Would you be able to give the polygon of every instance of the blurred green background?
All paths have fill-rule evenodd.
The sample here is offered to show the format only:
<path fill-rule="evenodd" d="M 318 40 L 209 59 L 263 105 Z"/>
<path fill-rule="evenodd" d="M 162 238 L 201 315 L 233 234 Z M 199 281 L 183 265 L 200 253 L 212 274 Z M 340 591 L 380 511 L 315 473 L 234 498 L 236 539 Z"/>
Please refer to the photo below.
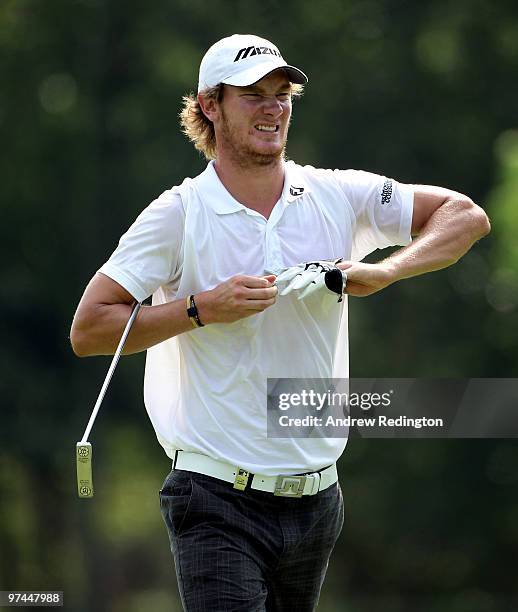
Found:
<path fill-rule="evenodd" d="M 233 2 L 102 0 L 2 0 L 0 7 L 0 107 L 1 281 L 0 589 L 64 590 L 66 610 L 124 612 L 180 610 L 172 559 L 158 504 L 158 490 L 170 467 L 147 418 L 142 399 L 143 354 L 123 359 L 93 432 L 95 499 L 87 501 L 76 498 L 75 443 L 81 437 L 110 358 L 76 359 L 70 350 L 67 332 L 85 284 L 113 250 L 120 235 L 147 204 L 165 189 L 202 170 L 205 163 L 179 133 L 177 118 L 182 95 L 196 87 L 198 64 L 205 50 L 222 35 L 251 32 L 273 39 L 286 57 L 311 76 L 304 97 L 296 103 L 287 153 L 296 161 L 324 167 L 366 169 L 408 182 L 444 185 L 468 194 L 491 214 L 493 233 L 451 269 L 397 284 L 370 298 L 350 301 L 351 374 L 360 377 L 515 377 L 518 361 L 518 4 L 513 0 L 430 0 L 350 0 Z M 339 464 L 346 506 L 346 525 L 332 559 L 319 610 L 326 612 L 498 612 L 518 609 L 516 566 L 518 547 L 518 445 L 512 440 L 385 440 L 352 440 Z"/>

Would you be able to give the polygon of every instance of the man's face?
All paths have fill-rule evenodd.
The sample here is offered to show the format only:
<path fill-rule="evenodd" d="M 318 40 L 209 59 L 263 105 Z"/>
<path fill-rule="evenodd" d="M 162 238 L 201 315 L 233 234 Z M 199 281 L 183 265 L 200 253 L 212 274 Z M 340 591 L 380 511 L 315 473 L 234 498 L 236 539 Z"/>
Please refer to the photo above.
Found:
<path fill-rule="evenodd" d="M 218 152 L 224 153 L 241 166 L 264 166 L 273 164 L 283 157 L 291 114 L 291 85 L 283 70 L 278 70 L 250 86 L 244 87 L 225 86 L 223 98 L 218 116 L 214 122 Z"/>

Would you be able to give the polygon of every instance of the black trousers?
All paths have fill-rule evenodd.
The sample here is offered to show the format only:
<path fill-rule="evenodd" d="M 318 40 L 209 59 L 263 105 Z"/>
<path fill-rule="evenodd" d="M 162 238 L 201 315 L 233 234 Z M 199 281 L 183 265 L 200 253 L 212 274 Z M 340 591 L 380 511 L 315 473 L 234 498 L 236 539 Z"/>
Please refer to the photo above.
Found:
<path fill-rule="evenodd" d="M 161 511 L 168 530 L 183 607 L 188 612 L 280 611 L 302 612 L 315 610 L 331 552 L 343 526 L 344 514 L 342 494 L 338 483 L 315 495 L 292 499 L 249 489 L 242 491 L 235 490 L 231 484 L 193 472 L 174 470 L 168 475 L 160 492 Z"/>

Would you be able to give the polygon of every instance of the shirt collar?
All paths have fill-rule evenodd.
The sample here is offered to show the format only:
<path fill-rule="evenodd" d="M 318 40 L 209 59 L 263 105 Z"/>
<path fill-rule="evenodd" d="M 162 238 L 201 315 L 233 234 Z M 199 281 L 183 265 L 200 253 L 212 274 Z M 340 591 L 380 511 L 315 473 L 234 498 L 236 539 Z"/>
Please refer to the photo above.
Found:
<path fill-rule="evenodd" d="M 214 209 L 217 214 L 226 214 L 236 212 L 247 208 L 237 201 L 227 190 L 217 175 L 214 165 L 214 161 L 210 161 L 205 170 L 195 180 L 199 189 L 201 198 Z"/>
<path fill-rule="evenodd" d="M 200 191 L 200 196 L 209 195 L 212 197 L 203 198 L 214 210 L 218 214 L 228 214 L 243 210 L 248 211 L 247 207 L 240 203 L 230 194 L 221 181 L 218 176 L 214 166 L 214 161 L 210 161 L 205 169 L 195 180 Z M 289 161 L 284 164 L 285 176 L 284 184 L 280 199 L 282 203 L 291 203 L 308 193 L 309 189 L 300 168 L 293 161 Z"/>

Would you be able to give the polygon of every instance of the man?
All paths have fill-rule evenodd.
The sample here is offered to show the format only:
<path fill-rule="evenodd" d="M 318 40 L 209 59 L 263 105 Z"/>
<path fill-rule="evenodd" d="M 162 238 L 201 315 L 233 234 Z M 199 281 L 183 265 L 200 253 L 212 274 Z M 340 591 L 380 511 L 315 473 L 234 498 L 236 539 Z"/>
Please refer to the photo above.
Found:
<path fill-rule="evenodd" d="M 347 377 L 347 301 L 337 302 L 346 275 L 345 293 L 365 297 L 401 279 L 443 268 L 457 261 L 490 227 L 485 213 L 464 195 L 440 187 L 407 185 L 367 172 L 321 170 L 285 161 L 284 153 L 294 97 L 308 79 L 302 71 L 286 64 L 275 44 L 258 37 L 235 35 L 213 44 L 201 62 L 197 97 L 185 97 L 182 122 L 185 133 L 211 162 L 203 173 L 164 193 L 142 213 L 120 242 L 116 251 L 90 282 L 80 303 L 71 330 L 71 343 L 78 356 L 113 353 L 134 301 L 153 295 L 152 306 L 142 308 L 127 341 L 126 353 L 148 350 L 145 379 L 145 403 L 159 440 L 174 465 L 161 490 L 161 508 L 169 533 L 182 600 L 185 610 L 315 610 L 329 558 L 343 523 L 343 503 L 335 465 L 347 441 L 334 438 L 267 438 L 265 427 L 266 378 L 271 377 Z M 376 265 L 359 262 L 371 251 L 395 244 L 408 245 Z"/>

